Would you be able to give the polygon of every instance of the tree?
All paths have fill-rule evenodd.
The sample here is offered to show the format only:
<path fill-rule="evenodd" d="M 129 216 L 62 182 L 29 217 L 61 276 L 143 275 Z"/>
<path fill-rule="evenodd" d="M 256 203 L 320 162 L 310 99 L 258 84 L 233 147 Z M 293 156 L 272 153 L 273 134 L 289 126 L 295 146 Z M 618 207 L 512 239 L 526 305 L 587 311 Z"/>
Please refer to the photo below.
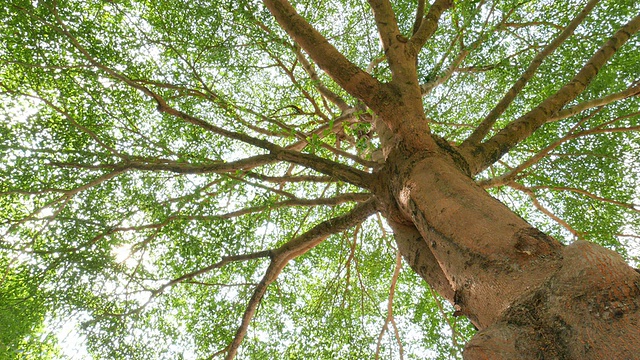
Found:
<path fill-rule="evenodd" d="M 111 358 L 341 358 L 458 358 L 464 342 L 464 359 L 637 359 L 640 346 L 640 274 L 627 263 L 636 264 L 640 225 L 638 191 L 640 60 L 640 2 L 629 0 L 552 2 L 532 0 L 514 1 L 332 1 L 136 1 L 12 0 L 1 6 L 2 152 L 0 194 L 3 266 L 8 274 L 25 269 L 51 319 L 78 323 L 93 356 Z"/>

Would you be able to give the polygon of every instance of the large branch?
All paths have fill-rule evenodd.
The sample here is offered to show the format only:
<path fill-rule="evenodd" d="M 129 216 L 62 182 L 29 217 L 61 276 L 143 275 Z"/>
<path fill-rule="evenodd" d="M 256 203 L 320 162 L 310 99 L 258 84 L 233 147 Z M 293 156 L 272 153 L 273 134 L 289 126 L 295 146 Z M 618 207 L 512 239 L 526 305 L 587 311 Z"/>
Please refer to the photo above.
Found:
<path fill-rule="evenodd" d="M 389 0 L 369 0 L 374 16 L 382 45 L 392 73 L 393 82 L 399 85 L 412 84 L 417 81 L 416 69 L 418 53 L 437 28 L 441 14 L 452 5 L 452 0 L 436 0 L 423 19 L 417 17 L 424 13 L 424 0 L 420 0 L 414 25 L 413 36 L 409 39 L 400 33 L 395 15 Z"/>
<path fill-rule="evenodd" d="M 307 167 L 324 174 L 366 189 L 370 189 L 373 183 L 374 175 L 362 171 L 351 167 L 309 154 L 301 153 L 284 149 L 275 153 L 277 158 L 289 162 Z"/>
<path fill-rule="evenodd" d="M 85 164 L 51 161 L 48 163 L 53 166 L 91 170 L 112 169 L 115 171 L 138 170 L 149 171 L 166 171 L 183 174 L 231 173 L 240 170 L 248 170 L 277 161 L 276 155 L 266 154 L 246 158 L 231 162 L 219 161 L 214 161 L 207 163 L 193 164 L 168 160 L 164 161 L 160 159 L 156 161 L 134 160 L 129 160 L 113 164 Z"/>
<path fill-rule="evenodd" d="M 484 143 L 474 148 L 461 149 L 469 161 L 472 172 L 476 174 L 495 162 L 517 144 L 530 136 L 551 117 L 581 93 L 596 76 L 599 71 L 617 51 L 623 45 L 640 29 L 640 15 L 638 15 L 619 30 L 597 51 L 572 80 L 555 93 L 529 112 L 512 122 L 502 130 Z"/>
<path fill-rule="evenodd" d="M 355 185 L 367 188 L 371 185 L 370 174 L 339 163 L 308 154 L 303 154 L 283 148 L 268 141 L 249 136 L 245 134 L 232 131 L 216 126 L 196 117 L 174 108 L 168 104 L 164 98 L 147 87 L 139 84 L 122 74 L 106 66 L 91 55 L 69 31 L 64 23 L 57 13 L 57 8 L 51 7 L 59 26 L 59 28 L 39 18 L 39 20 L 67 37 L 72 44 L 90 63 L 111 76 L 142 92 L 156 101 L 158 111 L 174 116 L 208 131 L 228 138 L 237 140 L 267 150 L 281 160 L 309 167 L 317 171 Z M 303 23 L 318 36 L 325 39 L 298 15 L 287 1 L 284 9 L 290 9 L 299 19 L 293 23 L 297 26 Z M 377 81 L 354 65 L 349 63 L 361 73 L 366 75 L 376 87 L 380 85 Z M 324 42 L 346 61 L 349 61 L 324 39 Z M 330 52 L 328 55 L 337 55 Z"/>
<path fill-rule="evenodd" d="M 175 109 L 168 105 L 161 97 L 147 89 L 151 93 L 158 104 L 158 111 L 166 113 L 175 116 L 209 131 L 229 138 L 238 140 L 266 150 L 275 155 L 278 159 L 309 167 L 319 172 L 329 175 L 358 186 L 363 186 L 367 189 L 370 185 L 369 178 L 371 175 L 357 169 L 310 154 L 305 154 L 290 150 L 284 148 L 265 140 L 255 138 L 248 135 L 227 130 L 213 125 L 205 121 Z"/>
<path fill-rule="evenodd" d="M 453 4 L 453 0 L 436 0 L 430 7 L 428 12 L 425 16 L 417 30 L 410 39 L 410 44 L 414 49 L 416 56 L 420 50 L 433 35 L 437 29 L 440 18 L 443 12 L 450 8 Z"/>
<path fill-rule="evenodd" d="M 530 158 L 516 167 L 501 175 L 490 179 L 478 181 L 478 185 L 482 187 L 487 188 L 505 185 L 525 176 L 520 174 L 534 165 L 546 157 L 552 151 L 561 145 L 571 140 L 587 136 L 599 134 L 640 131 L 640 126 L 620 127 L 611 128 L 606 126 L 611 125 L 618 121 L 631 117 L 640 115 L 640 111 L 623 116 L 618 117 L 612 120 L 594 127 L 590 129 L 578 132 L 573 132 L 580 126 L 598 113 L 596 111 L 575 124 L 565 136 L 555 141 L 539 151 Z"/>
<path fill-rule="evenodd" d="M 498 118 L 508 107 L 524 87 L 537 71 L 545 58 L 556 50 L 567 38 L 571 36 L 577 27 L 593 9 L 600 0 L 591 0 L 566 28 L 549 44 L 541 51 L 536 55 L 525 71 L 499 102 L 489 113 L 471 135 L 461 145 L 462 148 L 471 148 L 477 146 L 490 131 Z"/>
<path fill-rule="evenodd" d="M 295 10 L 287 0 L 264 0 L 264 4 L 282 27 L 291 37 L 313 60 L 322 69 L 336 82 L 351 95 L 362 100 L 371 107 L 375 107 L 375 99 L 382 89 L 381 83 L 351 62 L 342 54 L 321 34 L 314 28 L 301 16 Z"/>
<path fill-rule="evenodd" d="M 426 0 L 418 0 L 418 6 L 416 10 L 416 15 L 414 21 L 414 23 L 412 29 L 412 35 L 414 35 L 419 29 L 422 23 L 425 8 L 426 4 Z"/>
<path fill-rule="evenodd" d="M 415 61 L 407 56 L 406 45 L 408 39 L 401 34 L 397 22 L 396 17 L 389 0 L 368 0 L 372 10 L 385 56 L 389 64 L 393 80 L 400 82 L 407 78 L 415 77 L 415 70 L 413 66 L 407 67 L 408 64 L 415 65 Z"/>
<path fill-rule="evenodd" d="M 385 54 L 389 57 L 388 52 L 393 44 L 399 41 L 398 37 L 401 35 L 398 26 L 397 21 L 389 0 L 370 0 L 368 1 L 373 12 L 381 43 Z"/>
<path fill-rule="evenodd" d="M 307 252 L 324 241 L 329 236 L 346 230 L 360 223 L 376 211 L 375 200 L 371 200 L 357 206 L 350 212 L 344 215 L 322 222 L 303 234 L 293 239 L 276 249 L 271 251 L 271 262 L 262 279 L 256 287 L 252 296 L 248 304 L 239 327 L 233 340 L 227 349 L 226 360 L 232 360 L 236 355 L 239 347 L 247 332 L 251 320 L 254 316 L 258 306 L 270 284 L 275 281 L 280 273 L 290 260 Z"/>
<path fill-rule="evenodd" d="M 184 174 L 227 173 L 239 170 L 248 170 L 280 160 L 304 166 L 339 180 L 367 189 L 372 187 L 374 178 L 372 174 L 338 163 L 317 156 L 284 149 L 277 147 L 269 154 L 259 155 L 231 162 L 217 161 L 201 164 L 192 164 L 173 161 L 154 162 L 138 161 L 126 161 L 114 164 L 101 164 L 97 165 L 56 162 L 49 162 L 54 166 L 79 168 L 95 170 L 102 169 L 112 169 L 116 171 L 134 170 L 153 171 L 167 171 Z"/>

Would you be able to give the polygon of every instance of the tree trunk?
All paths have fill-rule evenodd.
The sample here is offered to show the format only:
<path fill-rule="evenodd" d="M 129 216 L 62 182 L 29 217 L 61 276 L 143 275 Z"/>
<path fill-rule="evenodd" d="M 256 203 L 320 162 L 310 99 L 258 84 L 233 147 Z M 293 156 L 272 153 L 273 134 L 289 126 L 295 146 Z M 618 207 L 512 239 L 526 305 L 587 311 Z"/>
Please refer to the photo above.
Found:
<path fill-rule="evenodd" d="M 457 153 L 444 143 L 438 151 L 403 151 L 401 142 L 390 152 L 385 170 L 384 193 L 388 194 L 386 214 L 395 232 L 399 249 L 412 268 L 454 305 L 457 315 L 466 315 L 480 330 L 465 347 L 464 359 L 640 359 L 640 274 L 626 264 L 619 254 L 583 240 L 566 246 L 533 227 L 474 183 Z"/>

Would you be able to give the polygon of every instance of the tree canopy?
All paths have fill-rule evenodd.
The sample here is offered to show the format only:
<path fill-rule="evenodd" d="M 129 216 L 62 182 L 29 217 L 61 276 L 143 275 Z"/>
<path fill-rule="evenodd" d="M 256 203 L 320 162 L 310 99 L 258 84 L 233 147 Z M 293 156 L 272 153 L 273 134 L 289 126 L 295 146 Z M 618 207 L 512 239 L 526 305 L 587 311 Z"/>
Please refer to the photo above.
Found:
<path fill-rule="evenodd" d="M 429 130 L 439 139 L 463 152 L 475 146 L 495 156 L 471 169 L 476 183 L 532 224 L 566 245 L 580 238 L 619 252 L 632 266 L 639 267 L 640 213 L 640 38 L 636 34 L 640 3 L 636 0 L 579 1 L 511 0 L 434 1 L 292 1 L 292 23 L 312 26 L 326 42 L 318 42 L 311 28 L 290 37 L 273 14 L 288 7 L 287 1 L 122 0 L 10 0 L 0 5 L 0 321 L 0 349 L 18 358 L 55 356 L 54 341 L 45 335 L 72 323 L 93 358 L 174 359 L 225 357 L 234 346 L 240 359 L 276 359 L 457 358 L 475 329 L 403 262 L 389 226 L 376 206 L 373 182 L 385 161 L 384 132 L 376 123 L 377 109 L 367 105 L 375 89 L 357 87 L 356 80 L 370 77 L 385 85 L 395 78 L 393 51 L 386 52 L 385 23 L 376 20 L 384 10 L 393 11 L 400 33 L 398 43 L 418 43 L 417 74 Z M 504 149 L 491 142 L 560 92 L 593 67 L 608 41 L 624 43 L 561 109 L 548 114 L 533 132 Z M 321 70 L 333 66 L 345 70 L 336 76 Z M 325 58 L 336 50 L 344 56 Z"/>

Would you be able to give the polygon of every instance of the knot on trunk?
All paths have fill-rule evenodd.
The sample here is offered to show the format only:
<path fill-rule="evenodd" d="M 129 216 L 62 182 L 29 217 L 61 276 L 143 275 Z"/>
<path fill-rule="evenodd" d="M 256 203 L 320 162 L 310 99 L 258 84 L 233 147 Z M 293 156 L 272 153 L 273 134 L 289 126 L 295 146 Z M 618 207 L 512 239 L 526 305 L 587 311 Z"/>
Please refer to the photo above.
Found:
<path fill-rule="evenodd" d="M 585 241 L 578 241 L 562 249 L 561 267 L 549 280 L 524 294 L 505 311 L 497 322 L 476 334 L 465 348 L 464 360 L 489 359 L 594 359 L 640 359 L 637 352 L 640 341 L 640 334 L 637 330 L 640 319 L 640 274 L 626 264 L 623 258 L 614 252 Z M 536 234 L 523 235 L 523 243 L 527 243 L 527 236 Z"/>

